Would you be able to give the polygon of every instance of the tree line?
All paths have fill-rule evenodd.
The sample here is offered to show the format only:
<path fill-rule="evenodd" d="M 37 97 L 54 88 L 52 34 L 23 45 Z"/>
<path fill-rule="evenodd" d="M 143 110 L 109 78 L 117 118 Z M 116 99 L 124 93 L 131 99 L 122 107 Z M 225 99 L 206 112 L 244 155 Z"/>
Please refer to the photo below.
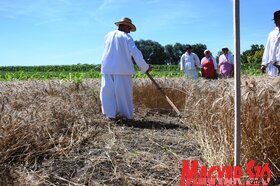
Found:
<path fill-rule="evenodd" d="M 155 41 L 149 40 L 140 40 L 135 42 L 136 45 L 142 53 L 144 58 L 148 63 L 153 64 L 163 65 L 164 64 L 177 65 L 180 61 L 180 59 L 182 55 L 186 51 L 185 49 L 187 44 L 176 43 L 173 45 L 170 44 L 163 46 L 159 43 Z M 253 44 L 250 49 L 246 50 L 247 51 L 242 52 L 240 59 L 241 61 L 239 62 L 243 63 L 260 64 L 262 60 L 262 56 L 264 51 L 264 45 Z M 193 52 L 197 54 L 201 60 L 204 56 L 204 50 L 208 48 L 205 44 L 197 43 L 199 44 L 195 44 L 191 45 L 192 47 Z M 220 54 L 221 56 L 221 51 L 217 53 L 217 55 L 213 57 L 216 57 L 217 60 Z"/>

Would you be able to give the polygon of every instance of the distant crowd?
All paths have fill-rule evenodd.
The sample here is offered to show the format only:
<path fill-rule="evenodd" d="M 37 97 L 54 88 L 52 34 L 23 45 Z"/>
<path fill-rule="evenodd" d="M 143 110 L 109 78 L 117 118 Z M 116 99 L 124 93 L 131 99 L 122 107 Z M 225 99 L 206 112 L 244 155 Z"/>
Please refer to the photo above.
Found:
<path fill-rule="evenodd" d="M 180 69 L 185 72 L 184 73 L 186 76 L 192 79 L 198 79 L 198 72 L 200 73 L 202 77 L 207 79 L 228 78 L 233 77 L 234 73 L 234 62 L 233 55 L 229 53 L 229 49 L 227 47 L 223 47 L 222 49 L 222 53 L 219 57 L 219 60 L 217 65 L 216 59 L 212 56 L 212 52 L 208 49 L 207 48 L 204 52 L 205 57 L 203 57 L 200 61 L 196 54 L 192 52 L 192 48 L 189 44 L 188 46 L 187 44 L 186 51 L 181 57 L 180 62 Z"/>
<path fill-rule="evenodd" d="M 180 65 L 181 70 L 183 70 L 186 76 L 192 79 L 198 79 L 197 69 L 200 72 L 202 77 L 209 79 L 225 78 L 229 78 L 234 76 L 234 62 L 232 54 L 229 53 L 229 49 L 226 47 L 222 48 L 222 53 L 219 57 L 218 65 L 210 50 L 205 50 L 204 53 L 205 57 L 200 60 L 196 54 L 192 52 L 192 48 L 189 44 L 186 48 L 186 52 L 181 56 Z M 269 34 L 262 59 L 261 71 L 267 74 L 272 77 L 279 76 L 280 68 L 280 10 L 274 12 L 274 16 L 273 19 L 276 26 Z"/>

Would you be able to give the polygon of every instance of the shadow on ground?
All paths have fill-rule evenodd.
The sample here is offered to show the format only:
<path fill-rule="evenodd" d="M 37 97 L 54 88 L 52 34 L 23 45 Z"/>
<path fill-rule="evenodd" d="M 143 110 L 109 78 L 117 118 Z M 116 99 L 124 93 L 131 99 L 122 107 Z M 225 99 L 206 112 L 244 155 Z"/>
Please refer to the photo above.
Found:
<path fill-rule="evenodd" d="M 188 130 L 188 127 L 180 125 L 180 124 L 171 123 L 167 123 L 160 121 L 142 120 L 130 120 L 128 121 L 122 121 L 117 123 L 118 125 L 130 127 L 144 129 L 179 129 Z"/>

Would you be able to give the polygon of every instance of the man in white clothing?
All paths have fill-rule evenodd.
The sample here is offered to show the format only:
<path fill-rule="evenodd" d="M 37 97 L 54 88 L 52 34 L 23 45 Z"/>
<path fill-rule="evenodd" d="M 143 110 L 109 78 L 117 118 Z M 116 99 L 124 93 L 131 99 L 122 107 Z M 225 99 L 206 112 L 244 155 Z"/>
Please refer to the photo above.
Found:
<path fill-rule="evenodd" d="M 261 69 L 264 74 L 266 70 L 267 72 L 267 74 L 271 76 L 277 76 L 279 75 L 280 65 L 280 10 L 279 10 L 275 12 L 274 13 L 274 19 L 273 19 L 276 26 L 274 30 L 269 33 L 263 56 L 262 60 L 262 64 Z"/>
<path fill-rule="evenodd" d="M 186 48 L 186 52 L 181 56 L 180 63 L 180 69 L 183 70 L 184 70 L 185 75 L 190 78 L 195 80 L 198 79 L 197 68 L 201 69 L 201 65 L 200 61 L 198 57 L 195 53 L 192 52 L 192 47 L 189 45 L 187 45 Z"/>
<path fill-rule="evenodd" d="M 105 43 L 101 66 L 102 79 L 101 82 L 101 90 L 100 95 L 102 107 L 102 113 L 108 118 L 112 120 L 116 119 L 117 115 L 119 115 L 128 119 L 133 119 L 133 87 L 132 76 L 135 72 L 133 61 L 132 62 L 132 57 L 143 73 L 151 70 L 153 68 L 148 64 L 146 63 L 140 50 L 136 46 L 133 39 L 128 33 L 136 31 L 136 26 L 132 23 L 131 19 L 125 17 L 120 21 L 114 24 L 118 26 L 118 30 L 112 31 L 108 33 L 105 37 Z"/>

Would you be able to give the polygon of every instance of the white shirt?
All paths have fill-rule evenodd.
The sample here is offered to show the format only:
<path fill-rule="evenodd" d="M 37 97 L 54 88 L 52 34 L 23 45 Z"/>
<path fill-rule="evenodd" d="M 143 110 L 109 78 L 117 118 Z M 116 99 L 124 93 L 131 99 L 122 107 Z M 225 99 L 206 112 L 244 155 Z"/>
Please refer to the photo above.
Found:
<path fill-rule="evenodd" d="M 280 61 L 280 32 L 278 27 L 277 26 L 274 30 L 269 33 L 263 56 L 262 59 L 262 65 L 268 65 L 267 68 L 268 75 L 275 76 L 279 75 L 278 74 L 278 69 L 273 65 L 272 64 L 277 61 Z"/>
<path fill-rule="evenodd" d="M 198 56 L 194 53 L 188 54 L 187 52 L 185 53 L 181 56 L 180 65 L 180 69 L 183 70 L 187 71 L 190 70 L 196 70 L 196 68 L 201 68 L 200 60 L 199 60 Z"/>
<path fill-rule="evenodd" d="M 101 73 L 104 74 L 126 75 L 130 75 L 135 73 L 134 65 L 132 61 L 132 57 L 133 57 L 136 63 L 144 74 L 147 70 L 148 70 L 149 66 L 145 61 L 141 52 L 136 46 L 133 39 L 129 34 L 122 31 L 116 30 L 115 31 L 109 32 L 105 37 L 105 43 L 104 50 L 101 62 Z"/>
<path fill-rule="evenodd" d="M 219 57 L 219 65 L 224 62 L 227 61 L 229 62 L 227 63 L 234 64 L 234 62 L 233 55 L 229 53 L 225 54 L 221 54 Z"/>

